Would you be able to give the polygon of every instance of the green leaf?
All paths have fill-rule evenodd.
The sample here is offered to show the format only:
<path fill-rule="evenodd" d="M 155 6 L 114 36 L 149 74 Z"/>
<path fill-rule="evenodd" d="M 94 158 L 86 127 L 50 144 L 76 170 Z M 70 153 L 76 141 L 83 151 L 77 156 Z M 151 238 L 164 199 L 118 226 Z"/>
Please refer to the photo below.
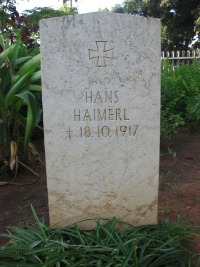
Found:
<path fill-rule="evenodd" d="M 33 83 L 41 80 L 41 71 L 37 71 L 35 72 L 34 72 L 30 78 L 30 83 Z"/>
<path fill-rule="evenodd" d="M 5 146 L 6 142 L 6 126 L 3 120 L 1 118 L 0 121 L 0 147 L 4 148 L 3 147 Z"/>
<path fill-rule="evenodd" d="M 26 90 L 30 91 L 41 92 L 42 91 L 42 87 L 43 86 L 32 84 L 28 86 L 27 85 Z"/>
<path fill-rule="evenodd" d="M 34 218 L 39 230 L 40 230 L 43 237 L 46 242 L 47 238 L 45 231 L 45 227 L 46 228 L 44 224 L 41 222 L 40 221 L 32 205 L 31 204 L 31 208 L 33 215 Z"/>
<path fill-rule="evenodd" d="M 13 68 L 13 71 L 16 66 L 16 60 L 18 56 L 19 52 L 19 48 L 20 48 L 21 41 L 18 40 L 16 44 L 15 48 L 13 52 L 13 54 L 10 58 L 8 54 L 8 56 L 12 65 L 12 70 Z"/>
<path fill-rule="evenodd" d="M 23 57 L 16 59 L 16 65 L 19 65 L 26 62 L 28 60 L 32 58 L 31 56 L 25 56 L 27 57 Z"/>
<path fill-rule="evenodd" d="M 17 44 L 7 49 L 0 54 L 1 61 L 0 76 L 0 85 L 2 94 L 6 95 L 9 91 L 12 78 L 14 71 L 15 66 L 17 57 L 18 55 L 20 44 L 20 42 L 17 43 Z"/>
<path fill-rule="evenodd" d="M 36 125 L 40 122 L 43 111 L 42 109 L 38 109 L 37 111 L 36 118 Z"/>
<path fill-rule="evenodd" d="M 12 81 L 11 81 L 13 85 L 20 77 L 19 75 L 15 75 L 15 73 L 12 77 Z"/>
<path fill-rule="evenodd" d="M 11 46 L 2 52 L 1 51 L 0 58 L 0 64 L 2 64 L 6 57 L 7 57 L 13 54 L 14 51 L 16 47 L 16 45 L 12 45 L 14 46 Z"/>
<path fill-rule="evenodd" d="M 33 57 L 28 61 L 24 64 L 22 66 L 18 72 L 17 74 L 21 76 L 25 75 L 27 73 L 35 71 L 39 66 L 40 64 L 40 54 L 37 55 Z"/>
<path fill-rule="evenodd" d="M 30 92 L 29 91 L 25 91 L 20 94 L 16 95 L 25 102 L 23 103 L 27 105 L 27 117 L 25 133 L 25 138 L 24 143 L 25 147 L 27 146 L 29 142 L 31 137 L 36 123 L 37 115 L 37 104 L 35 96 Z"/>
<path fill-rule="evenodd" d="M 4 66 L 0 68 L 0 88 L 1 94 L 5 96 L 9 91 L 10 89 L 12 76 L 11 78 L 11 67 L 5 66 Z"/>
<path fill-rule="evenodd" d="M 7 107 L 12 104 L 13 97 L 21 91 L 22 91 L 24 86 L 28 80 L 31 74 L 32 73 L 27 73 L 17 81 L 10 90 L 5 99 L 5 106 Z"/>

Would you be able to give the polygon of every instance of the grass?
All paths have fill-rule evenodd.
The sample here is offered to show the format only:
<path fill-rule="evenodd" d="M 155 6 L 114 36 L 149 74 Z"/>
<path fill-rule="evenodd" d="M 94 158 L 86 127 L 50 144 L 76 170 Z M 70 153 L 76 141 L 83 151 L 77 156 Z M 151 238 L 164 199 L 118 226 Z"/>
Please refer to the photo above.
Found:
<path fill-rule="evenodd" d="M 177 182 L 175 183 L 165 183 L 170 187 L 171 187 L 173 191 L 176 195 L 178 197 L 182 196 L 181 195 L 181 190 L 180 186 Z"/>
<path fill-rule="evenodd" d="M 36 223 L 34 227 L 12 227 L 8 234 L 1 234 L 2 237 L 7 237 L 9 242 L 0 248 L 0 266 L 19 267 L 60 267 L 64 266 L 77 267 L 85 266 L 86 267 L 145 267 L 181 267 L 200 266 L 200 255 L 196 255 L 186 247 L 192 240 L 191 236 L 200 232 L 199 227 L 185 227 L 185 223 L 178 221 L 174 224 L 170 224 L 167 220 L 157 225 L 151 225 L 132 227 L 122 231 L 116 230 L 118 220 L 113 218 L 103 225 L 97 220 L 95 229 L 90 231 L 80 231 L 77 226 L 55 229 L 45 226 L 45 224 L 39 220 L 34 210 L 32 209 L 33 215 Z"/>

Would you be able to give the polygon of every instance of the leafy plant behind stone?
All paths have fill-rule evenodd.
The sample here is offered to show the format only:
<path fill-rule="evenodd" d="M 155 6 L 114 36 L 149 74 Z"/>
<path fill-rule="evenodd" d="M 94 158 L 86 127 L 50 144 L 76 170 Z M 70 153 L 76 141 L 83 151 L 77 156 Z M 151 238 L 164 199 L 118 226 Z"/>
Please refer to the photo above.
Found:
<path fill-rule="evenodd" d="M 13 166 L 17 164 L 18 155 L 26 152 L 26 150 L 35 126 L 39 120 L 41 115 L 41 110 L 37 108 L 37 103 L 33 91 L 37 91 L 41 92 L 41 87 L 38 83 L 42 77 L 39 69 L 40 65 L 40 55 L 19 57 L 20 46 L 23 44 L 19 41 L 14 45 L 10 46 L 2 44 L 3 50 L 0 55 L 0 168 L 13 170 Z"/>

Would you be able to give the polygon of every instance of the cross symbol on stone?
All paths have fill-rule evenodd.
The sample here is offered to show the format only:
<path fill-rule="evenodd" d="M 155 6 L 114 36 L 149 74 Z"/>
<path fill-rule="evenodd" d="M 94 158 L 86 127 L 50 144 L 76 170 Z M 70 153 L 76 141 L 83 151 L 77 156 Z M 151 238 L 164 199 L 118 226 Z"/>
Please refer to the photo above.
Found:
<path fill-rule="evenodd" d="M 89 49 L 89 59 L 97 58 L 97 67 L 105 67 L 106 65 L 105 59 L 114 59 L 114 48 L 106 50 L 106 41 L 96 41 L 97 50 L 95 50 Z"/>

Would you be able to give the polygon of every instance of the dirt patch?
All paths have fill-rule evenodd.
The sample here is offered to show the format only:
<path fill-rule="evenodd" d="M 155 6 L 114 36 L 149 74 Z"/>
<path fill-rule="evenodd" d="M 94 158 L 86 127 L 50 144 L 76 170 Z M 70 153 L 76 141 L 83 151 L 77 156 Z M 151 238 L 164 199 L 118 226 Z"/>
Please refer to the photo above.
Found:
<path fill-rule="evenodd" d="M 193 225 L 200 226 L 200 134 L 191 134 L 187 129 L 183 128 L 173 136 L 172 141 L 165 142 L 161 142 L 160 165 L 160 179 L 159 202 L 159 219 L 167 219 L 171 222 L 174 222 L 178 217 L 182 220 L 188 221 L 188 225 Z M 196 241 L 194 248 L 195 252 L 200 252 L 200 236 L 195 237 Z"/>
<path fill-rule="evenodd" d="M 35 170 L 41 177 L 35 182 L 34 181 L 38 178 L 29 171 L 22 167 L 20 168 L 16 179 L 15 180 L 15 185 L 10 185 L 0 186 L 0 233 L 6 232 L 6 228 L 10 226 L 14 226 L 25 225 L 27 221 L 29 222 L 33 222 L 32 211 L 31 213 L 30 205 L 32 204 L 39 218 L 44 218 L 46 223 L 49 224 L 48 210 L 48 206 L 47 187 L 45 166 L 44 155 L 44 151 L 43 140 L 37 140 L 36 145 L 40 154 L 43 164 L 39 164 Z M 6 241 L 1 238 L 0 240 L 0 244 L 2 244 Z M 29 185 L 23 185 L 29 183 L 33 183 Z"/>
<path fill-rule="evenodd" d="M 182 128 L 178 133 L 174 135 L 171 141 L 161 142 L 160 165 L 160 179 L 159 202 L 159 220 L 168 219 L 173 223 L 178 217 L 183 220 L 187 220 L 189 225 L 196 225 L 200 226 L 200 162 L 200 134 L 192 134 L 186 129 Z M 0 233 L 5 232 L 7 227 L 10 226 L 24 225 L 26 221 L 32 222 L 32 216 L 30 208 L 30 204 L 33 205 L 39 217 L 40 218 L 44 217 L 47 224 L 49 223 L 48 212 L 47 190 L 46 179 L 45 164 L 37 167 L 36 171 L 41 175 L 38 181 L 30 185 L 23 186 L 17 185 L 12 185 L 0 186 Z M 28 171 L 21 168 L 18 176 L 15 181 L 17 183 L 27 183 L 35 180 L 36 177 Z M 36 145 L 40 152 L 41 157 L 44 161 L 44 155 L 43 140 L 37 140 Z M 200 252 L 200 236 L 195 237 L 196 242 L 194 248 L 195 252 Z M 4 244 L 5 240 L 1 239 L 0 244 Z"/>

